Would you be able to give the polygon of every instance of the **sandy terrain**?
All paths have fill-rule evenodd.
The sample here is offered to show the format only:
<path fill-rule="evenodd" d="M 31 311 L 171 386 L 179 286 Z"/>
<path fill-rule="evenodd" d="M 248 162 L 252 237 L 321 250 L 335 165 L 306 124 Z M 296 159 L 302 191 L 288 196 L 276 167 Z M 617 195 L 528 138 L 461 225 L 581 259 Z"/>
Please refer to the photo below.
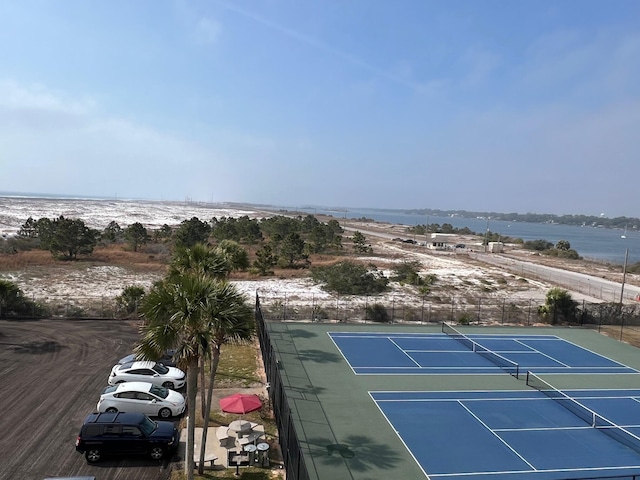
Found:
<path fill-rule="evenodd" d="M 442 252 L 432 252 L 423 247 L 392 241 L 393 237 L 408 237 L 405 226 L 370 222 L 352 222 L 339 219 L 346 228 L 379 233 L 381 237 L 367 236 L 373 247 L 373 254 L 359 259 L 375 265 L 389 275 L 394 264 L 405 259 L 418 260 L 422 266 L 421 274 L 436 274 L 437 280 L 428 295 L 444 297 L 505 297 L 542 301 L 551 285 L 521 278 L 498 268 L 475 262 L 466 255 Z M 27 218 L 54 218 L 60 215 L 81 219 L 90 227 L 102 229 L 113 219 L 123 227 L 135 222 L 140 222 L 152 229 L 164 224 L 175 225 L 194 216 L 206 221 L 214 217 L 247 215 L 251 217 L 264 217 L 267 213 L 237 206 L 165 202 L 151 202 L 6 199 L 0 197 L 0 228 L 5 235 L 15 233 Z M 69 266 L 58 263 L 44 268 L 3 268 L 0 277 L 14 282 L 30 297 L 35 299 L 78 298 L 112 298 L 120 294 L 124 286 L 137 285 L 148 288 L 163 275 L 157 271 L 142 271 L 123 265 L 93 264 Z M 266 278 L 254 277 L 248 280 L 244 278 L 232 280 L 251 300 L 257 291 L 265 301 L 285 301 L 289 304 L 307 304 L 332 301 L 337 298 L 327 293 L 305 276 L 298 278 Z M 422 294 L 414 287 L 392 283 L 390 291 L 375 300 L 386 305 L 399 300 L 408 304 L 422 302 Z M 349 240 L 344 238 L 345 249 L 349 249 Z M 350 299 L 355 302 L 371 301 L 366 299 Z M 347 229 L 345 237 L 351 234 Z"/>

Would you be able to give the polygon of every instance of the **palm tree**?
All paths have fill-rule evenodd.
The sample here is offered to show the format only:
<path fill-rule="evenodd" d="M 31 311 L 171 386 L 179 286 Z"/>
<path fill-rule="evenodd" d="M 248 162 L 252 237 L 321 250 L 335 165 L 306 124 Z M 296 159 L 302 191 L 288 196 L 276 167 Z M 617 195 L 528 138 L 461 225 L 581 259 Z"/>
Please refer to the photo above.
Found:
<path fill-rule="evenodd" d="M 223 345 L 231 343 L 245 343 L 251 339 L 255 330 L 253 309 L 246 303 L 245 297 L 232 285 L 224 281 L 217 281 L 217 286 L 214 297 L 212 297 L 206 307 L 206 314 L 212 339 L 209 352 L 206 353 L 210 360 L 210 371 L 209 382 L 206 394 L 206 406 L 202 409 L 205 413 L 204 417 L 200 456 L 200 460 L 198 464 L 198 473 L 203 474 L 205 450 L 214 384 L 221 353 Z"/>
<path fill-rule="evenodd" d="M 168 274 L 168 278 L 177 278 L 186 273 L 197 273 L 217 279 L 223 279 L 227 278 L 233 267 L 229 257 L 224 251 L 218 248 L 214 249 L 202 243 L 198 243 L 190 247 L 184 246 L 178 246 L 172 258 Z M 204 393 L 201 397 L 201 414 L 204 420 L 206 414 L 206 401 Z M 204 365 L 201 365 L 200 372 L 200 384 L 204 389 L 205 379 L 205 372 Z"/>
<path fill-rule="evenodd" d="M 232 269 L 229 258 L 216 248 L 215 250 L 202 243 L 198 243 L 190 247 L 186 246 L 178 246 L 172 258 L 168 275 L 169 279 L 187 273 L 198 273 L 218 279 L 222 279 L 227 278 Z M 204 395 L 201 395 L 201 414 L 204 419 L 205 411 L 205 400 Z M 204 385 L 205 379 L 204 366 L 200 367 L 200 384 Z"/>
<path fill-rule="evenodd" d="M 247 251 L 236 241 L 226 239 L 219 242 L 215 249 L 219 253 L 227 259 L 232 270 L 245 271 L 250 265 L 249 257 Z"/>
<path fill-rule="evenodd" d="M 154 358 L 158 353 L 170 348 L 177 349 L 176 355 L 179 365 L 187 367 L 187 400 L 190 405 L 196 405 L 198 372 L 202 375 L 201 385 L 204 390 L 204 359 L 210 359 L 210 380 L 207 394 L 202 393 L 204 424 L 200 454 L 199 473 L 203 473 L 205 449 L 214 382 L 222 345 L 247 341 L 252 337 L 254 329 L 252 308 L 246 304 L 246 300 L 233 286 L 226 282 L 226 278 L 232 268 L 228 258 L 221 249 L 212 249 L 202 244 L 178 249 L 172 259 L 169 272 L 165 280 L 155 285 L 145 299 L 141 309 L 145 323 L 142 328 L 143 339 L 136 350 L 144 358 Z M 189 480 L 193 479 L 193 465 L 195 425 L 192 412 L 189 423 L 185 469 Z"/>
<path fill-rule="evenodd" d="M 192 273 L 196 272 L 211 277 L 220 279 L 228 277 L 232 269 L 229 259 L 222 252 L 201 243 L 199 243 L 191 247 L 178 247 L 174 253 L 171 261 L 168 276 L 170 278 L 190 272 Z"/>
<path fill-rule="evenodd" d="M 144 298 L 141 310 L 144 321 L 141 330 L 143 338 L 134 350 L 144 358 L 156 358 L 164 351 L 171 348 L 176 350 L 175 356 L 179 366 L 186 369 L 187 377 L 187 405 L 196 405 L 198 368 L 200 359 L 207 354 L 214 339 L 207 314 L 216 298 L 219 287 L 218 281 L 200 274 L 183 274 L 157 283 Z M 191 414 L 187 427 L 187 449 L 185 463 L 185 469 L 188 480 L 193 480 L 193 468 L 195 429 L 193 414 Z"/>

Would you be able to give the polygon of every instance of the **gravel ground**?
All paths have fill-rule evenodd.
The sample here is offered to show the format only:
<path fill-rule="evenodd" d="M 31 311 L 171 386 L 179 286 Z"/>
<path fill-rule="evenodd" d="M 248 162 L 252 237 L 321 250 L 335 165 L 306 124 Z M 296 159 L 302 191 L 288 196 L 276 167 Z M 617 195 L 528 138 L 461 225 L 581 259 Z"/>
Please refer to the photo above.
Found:
<path fill-rule="evenodd" d="M 87 464 L 82 454 L 75 452 L 75 441 L 84 418 L 94 410 L 111 368 L 119 358 L 129 353 L 138 336 L 136 326 L 133 322 L 119 321 L 40 320 L 36 321 L 0 321 L 0 408 L 4 414 L 0 418 L 0 480 L 38 480 L 51 476 L 94 475 L 101 480 L 161 480 L 167 478 L 169 462 L 180 461 L 177 454 L 163 463 L 144 458 L 112 458 L 91 466 Z"/>

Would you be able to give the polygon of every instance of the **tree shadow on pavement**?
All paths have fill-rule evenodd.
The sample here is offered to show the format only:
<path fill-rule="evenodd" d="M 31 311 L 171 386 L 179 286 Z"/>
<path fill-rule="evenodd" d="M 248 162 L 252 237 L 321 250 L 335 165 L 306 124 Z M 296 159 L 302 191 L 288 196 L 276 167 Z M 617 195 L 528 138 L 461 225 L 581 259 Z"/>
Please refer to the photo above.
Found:
<path fill-rule="evenodd" d="M 32 342 L 20 344 L 14 344 L 0 343 L 0 344 L 5 345 L 9 345 L 11 349 L 15 352 L 21 354 L 41 354 L 57 352 L 69 347 L 64 346 L 57 342 L 53 341 L 43 341 L 41 342 Z"/>

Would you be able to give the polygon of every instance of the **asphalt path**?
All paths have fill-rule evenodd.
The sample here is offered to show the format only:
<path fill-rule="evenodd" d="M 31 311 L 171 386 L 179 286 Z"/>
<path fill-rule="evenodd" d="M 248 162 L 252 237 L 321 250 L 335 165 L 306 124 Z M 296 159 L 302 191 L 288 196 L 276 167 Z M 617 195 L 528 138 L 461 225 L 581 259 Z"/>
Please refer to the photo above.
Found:
<path fill-rule="evenodd" d="M 41 480 L 47 477 L 85 475 L 93 475 L 99 480 L 160 480 L 168 477 L 171 462 L 179 461 L 178 454 L 162 462 L 140 457 L 111 458 L 93 465 L 88 464 L 83 455 L 75 451 L 75 440 L 85 416 L 94 411 L 101 392 L 106 385 L 111 368 L 119 359 L 129 353 L 138 336 L 136 323 L 130 321 L 112 320 L 47 320 L 0 321 L 0 467 L 0 480 Z"/>
<path fill-rule="evenodd" d="M 606 302 L 620 302 L 621 298 L 626 303 L 637 303 L 636 297 L 640 294 L 640 287 L 626 283 L 612 281 L 593 275 L 556 268 L 516 259 L 498 254 L 482 253 L 472 253 L 471 257 L 484 263 L 504 269 L 525 278 L 540 280 L 566 289 L 573 292 L 577 292 L 588 297 Z"/>

